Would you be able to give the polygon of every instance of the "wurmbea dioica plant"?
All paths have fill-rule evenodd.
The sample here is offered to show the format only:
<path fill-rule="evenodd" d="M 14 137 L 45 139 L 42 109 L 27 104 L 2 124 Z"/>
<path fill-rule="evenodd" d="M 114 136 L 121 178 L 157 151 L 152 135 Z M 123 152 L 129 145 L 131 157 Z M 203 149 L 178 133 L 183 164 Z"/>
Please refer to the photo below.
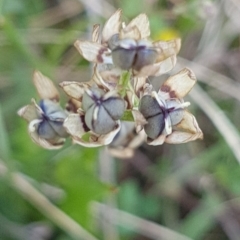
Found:
<path fill-rule="evenodd" d="M 87 60 L 94 63 L 94 69 L 92 79 L 86 82 L 63 82 L 59 85 L 70 98 L 67 110 L 63 110 L 58 104 L 59 98 L 58 92 L 50 80 L 37 71 L 34 75 L 34 83 L 41 98 L 39 105 L 33 100 L 31 104 L 19 110 L 18 114 L 29 122 L 29 133 L 34 142 L 45 148 L 51 149 L 61 147 L 65 139 L 68 135 L 72 138 L 73 142 L 86 147 L 95 147 L 107 145 L 110 152 L 119 157 L 124 156 L 131 157 L 133 150 L 145 140 L 149 145 L 159 145 L 165 142 L 176 144 L 201 139 L 203 135 L 194 116 L 185 109 L 191 104 L 182 100 L 192 88 L 197 81 L 192 71 L 186 68 L 167 79 L 157 92 L 147 81 L 149 76 L 158 76 L 171 70 L 176 65 L 176 56 L 179 51 L 181 43 L 180 39 L 153 42 L 150 38 L 149 20 L 145 14 L 140 14 L 126 25 L 121 19 L 121 10 L 117 10 L 109 19 L 100 31 L 100 25 L 94 25 L 91 42 L 78 40 L 74 44 L 81 55 Z"/>

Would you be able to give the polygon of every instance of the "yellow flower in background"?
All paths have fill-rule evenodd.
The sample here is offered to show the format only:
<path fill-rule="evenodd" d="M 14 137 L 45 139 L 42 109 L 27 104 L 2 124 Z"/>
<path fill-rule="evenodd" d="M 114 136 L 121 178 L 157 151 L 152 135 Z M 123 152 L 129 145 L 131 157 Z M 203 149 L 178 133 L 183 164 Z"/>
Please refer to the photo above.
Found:
<path fill-rule="evenodd" d="M 178 38 L 180 38 L 180 34 L 179 33 L 176 29 L 172 28 L 167 28 L 165 29 L 164 29 L 160 31 L 154 35 L 154 40 L 157 41 L 161 40 L 164 41 L 172 40 Z"/>

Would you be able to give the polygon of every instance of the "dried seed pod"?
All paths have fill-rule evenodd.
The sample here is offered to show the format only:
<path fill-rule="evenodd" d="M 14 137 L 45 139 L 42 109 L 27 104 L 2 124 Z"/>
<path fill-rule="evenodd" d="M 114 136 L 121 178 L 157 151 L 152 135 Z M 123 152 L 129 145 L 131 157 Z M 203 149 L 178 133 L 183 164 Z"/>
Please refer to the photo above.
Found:
<path fill-rule="evenodd" d="M 184 108 L 183 103 L 181 103 L 178 99 L 174 99 L 162 100 L 154 95 L 152 96 L 148 95 L 144 95 L 141 100 L 139 107 L 139 111 L 141 112 L 148 122 L 145 126 L 144 124 L 144 129 L 147 135 L 150 139 L 155 139 L 162 134 L 165 129 L 169 127 L 173 126 L 179 123 L 183 118 L 184 112 Z M 169 122 L 171 126 L 166 126 Z"/>
<path fill-rule="evenodd" d="M 67 116 L 66 112 L 61 108 L 59 104 L 50 100 L 46 99 L 42 100 L 41 100 L 39 105 L 42 111 L 41 116 L 39 117 L 42 121 L 39 124 L 37 130 L 38 133 L 41 138 L 49 140 L 53 139 L 57 137 L 67 137 L 68 134 L 63 126 L 63 122 Z"/>
<path fill-rule="evenodd" d="M 107 94 L 102 90 L 98 88 L 91 88 L 84 93 L 82 103 L 82 107 L 85 112 L 85 122 L 88 128 L 94 132 L 98 134 L 106 134 L 114 130 L 117 125 L 116 121 L 120 119 L 124 112 L 125 108 L 125 103 L 123 99 L 121 99 L 118 95 L 113 92 L 113 94 L 109 94 L 109 91 Z"/>
<path fill-rule="evenodd" d="M 132 39 L 123 39 L 114 44 L 117 45 L 113 50 L 112 48 L 112 55 L 113 63 L 118 67 L 125 70 L 132 68 L 136 70 L 139 70 L 144 66 L 152 64 L 156 61 L 158 55 L 157 51 L 153 48 L 151 43 L 150 42 L 146 40 L 142 40 L 136 41 Z"/>

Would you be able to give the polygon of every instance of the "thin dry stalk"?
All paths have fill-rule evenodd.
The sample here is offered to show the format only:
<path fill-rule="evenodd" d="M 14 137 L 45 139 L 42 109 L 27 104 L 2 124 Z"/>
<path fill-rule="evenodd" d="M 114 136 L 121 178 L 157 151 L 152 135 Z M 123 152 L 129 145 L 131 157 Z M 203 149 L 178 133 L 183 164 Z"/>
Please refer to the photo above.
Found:
<path fill-rule="evenodd" d="M 9 180 L 12 187 L 24 198 L 49 219 L 71 236 L 75 239 L 92 240 L 98 240 L 92 234 L 88 232 L 66 214 L 54 205 L 41 193 L 32 185 L 31 185 L 21 173 L 17 172 L 9 172 L 6 166 L 0 160 L 0 177 L 8 176 L 8 180 Z"/>
<path fill-rule="evenodd" d="M 202 110 L 209 118 L 221 134 L 232 151 L 236 158 L 240 165 L 240 137 L 238 131 L 234 125 L 233 125 L 229 119 L 210 97 L 207 93 L 204 92 L 200 86 L 195 86 L 193 90 L 190 92 L 190 96 L 194 101 Z"/>
<path fill-rule="evenodd" d="M 234 98 L 240 101 L 240 94 L 239 96 L 240 88 L 240 84 L 236 82 L 232 79 L 228 77 L 214 71 L 204 66 L 193 61 L 190 61 L 186 59 L 179 57 L 178 58 L 178 62 L 179 60 L 178 66 L 187 66 L 193 70 L 197 77 L 199 81 L 200 81 Z"/>
<path fill-rule="evenodd" d="M 172 230 L 160 225 L 155 223 L 138 217 L 118 209 L 112 208 L 106 205 L 97 202 L 93 202 L 95 203 L 92 203 L 92 208 L 94 215 L 99 217 L 103 216 L 106 218 L 110 216 L 105 213 L 109 212 L 113 212 L 112 216 L 116 216 L 113 218 L 107 220 L 110 221 L 116 225 L 120 225 L 137 232 L 142 235 L 152 239 L 165 240 L 192 240 L 188 237 L 180 234 Z"/>

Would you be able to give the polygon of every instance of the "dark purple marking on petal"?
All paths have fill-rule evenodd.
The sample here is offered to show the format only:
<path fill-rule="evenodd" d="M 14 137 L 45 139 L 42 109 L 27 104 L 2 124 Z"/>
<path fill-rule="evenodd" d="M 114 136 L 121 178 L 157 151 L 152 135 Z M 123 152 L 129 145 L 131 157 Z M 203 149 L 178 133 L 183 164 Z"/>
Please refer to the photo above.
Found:
<path fill-rule="evenodd" d="M 85 132 L 91 131 L 90 130 L 87 126 L 85 122 L 84 116 L 85 117 L 84 115 L 80 115 L 80 120 L 83 124 L 83 128 Z"/>
<path fill-rule="evenodd" d="M 166 85 L 162 85 L 160 89 L 162 92 L 170 92 L 171 88 L 170 87 Z"/>
<path fill-rule="evenodd" d="M 176 91 L 171 91 L 169 92 L 170 98 L 177 98 L 177 96 L 175 92 Z"/>
<path fill-rule="evenodd" d="M 108 48 L 101 48 L 98 53 L 97 57 L 97 61 L 100 63 L 103 63 L 103 57 L 102 56 L 104 52 L 108 50 Z"/>

